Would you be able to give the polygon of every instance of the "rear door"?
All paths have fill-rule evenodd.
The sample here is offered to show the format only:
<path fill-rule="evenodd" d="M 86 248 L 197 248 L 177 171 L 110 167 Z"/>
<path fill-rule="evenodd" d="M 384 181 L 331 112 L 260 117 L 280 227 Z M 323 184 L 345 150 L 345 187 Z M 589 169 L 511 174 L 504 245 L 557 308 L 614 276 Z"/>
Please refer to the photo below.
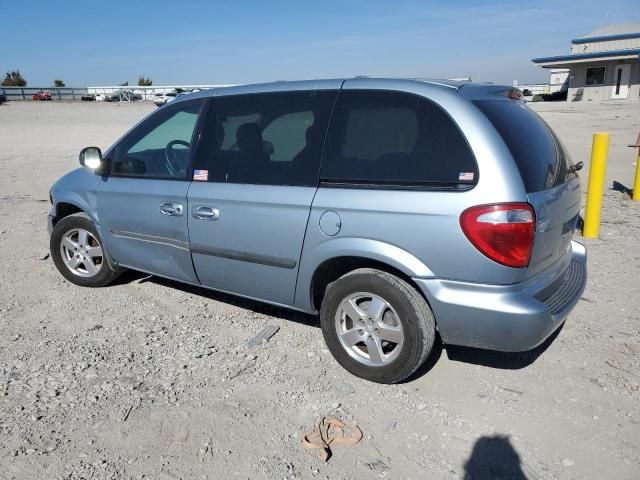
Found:
<path fill-rule="evenodd" d="M 473 101 L 490 120 L 501 135 L 508 147 L 519 169 L 527 194 L 529 203 L 534 207 L 536 215 L 536 233 L 531 261 L 527 273 L 528 277 L 533 275 L 548 267 L 570 252 L 570 243 L 579 216 L 581 196 L 580 183 L 576 173 L 572 169 L 573 165 L 563 145 L 548 125 L 522 101 L 503 99 L 479 100 Z"/>
<path fill-rule="evenodd" d="M 192 183 L 188 195 L 190 208 L 188 221 L 193 262 L 201 283 L 212 288 L 283 304 L 293 303 L 299 261 L 311 204 L 317 188 L 321 151 L 331 109 L 338 90 L 326 90 L 281 92 L 222 96 L 213 98 L 205 120 Z"/>
<path fill-rule="evenodd" d="M 98 214 L 104 243 L 111 256 L 121 265 L 163 276 L 197 284 L 189 250 L 187 223 L 187 191 L 189 186 L 188 165 L 196 135 L 196 126 L 204 99 L 176 103 L 163 108 L 145 120 L 118 144 L 112 163 L 112 172 L 99 183 L 97 195 Z"/>

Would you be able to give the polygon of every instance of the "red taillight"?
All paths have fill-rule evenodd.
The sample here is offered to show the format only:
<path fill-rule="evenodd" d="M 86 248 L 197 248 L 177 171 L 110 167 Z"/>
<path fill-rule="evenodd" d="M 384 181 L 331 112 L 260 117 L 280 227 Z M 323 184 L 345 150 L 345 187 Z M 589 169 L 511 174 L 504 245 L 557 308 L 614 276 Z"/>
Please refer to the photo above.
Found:
<path fill-rule="evenodd" d="M 528 266 L 532 251 L 535 233 L 535 214 L 532 206 L 526 203 L 506 203 L 471 207 L 463 212 L 460 219 L 462 229 L 467 237 L 479 251 L 491 259 L 501 264 L 511 267 L 519 268 Z"/>

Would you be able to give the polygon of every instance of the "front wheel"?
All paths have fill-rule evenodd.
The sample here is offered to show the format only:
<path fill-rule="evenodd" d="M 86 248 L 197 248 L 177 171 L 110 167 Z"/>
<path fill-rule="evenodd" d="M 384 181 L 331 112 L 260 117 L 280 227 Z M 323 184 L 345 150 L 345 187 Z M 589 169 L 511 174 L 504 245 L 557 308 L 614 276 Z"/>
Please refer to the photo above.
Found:
<path fill-rule="evenodd" d="M 435 321 L 427 302 L 413 287 L 403 280 L 386 272 L 372 269 L 357 269 L 343 276 L 328 286 L 320 310 L 321 326 L 325 340 L 334 357 L 346 370 L 359 377 L 379 383 L 397 383 L 407 378 L 424 363 L 432 349 L 435 336 Z"/>
<path fill-rule="evenodd" d="M 54 227 L 50 240 L 50 252 L 55 265 L 62 275 L 70 282 L 80 286 L 91 287 L 102 287 L 116 279 L 119 273 L 111 268 L 106 259 L 106 254 L 99 235 L 91 219 L 85 213 L 76 213 L 60 220 Z"/>

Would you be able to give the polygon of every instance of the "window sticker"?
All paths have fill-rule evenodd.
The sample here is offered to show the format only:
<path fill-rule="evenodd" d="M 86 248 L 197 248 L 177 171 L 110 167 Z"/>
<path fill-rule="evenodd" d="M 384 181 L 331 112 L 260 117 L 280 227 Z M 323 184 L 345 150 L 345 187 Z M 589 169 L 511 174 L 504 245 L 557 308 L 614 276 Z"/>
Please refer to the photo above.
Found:
<path fill-rule="evenodd" d="M 208 181 L 208 170 L 202 169 L 195 169 L 193 175 L 193 180 L 196 181 Z"/>

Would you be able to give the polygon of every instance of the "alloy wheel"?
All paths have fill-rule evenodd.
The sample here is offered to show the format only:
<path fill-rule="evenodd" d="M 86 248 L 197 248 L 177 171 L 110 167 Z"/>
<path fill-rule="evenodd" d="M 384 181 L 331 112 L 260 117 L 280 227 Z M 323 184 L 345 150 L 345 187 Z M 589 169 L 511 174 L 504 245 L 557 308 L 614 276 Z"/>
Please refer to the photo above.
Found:
<path fill-rule="evenodd" d="M 336 312 L 335 321 L 335 328 L 341 345 L 350 356 L 359 362 L 368 366 L 384 366 L 390 363 L 400 354 L 404 341 L 404 334 L 402 324 L 396 312 L 390 304 L 380 296 L 366 292 L 357 292 L 348 296 L 341 301 Z"/>
<path fill-rule="evenodd" d="M 96 237 L 90 232 L 81 228 L 77 228 L 68 231 L 63 235 L 60 244 L 60 251 L 62 259 L 67 268 L 75 275 L 82 277 L 92 277 L 96 275 L 100 272 L 104 261 L 102 248 Z"/>

